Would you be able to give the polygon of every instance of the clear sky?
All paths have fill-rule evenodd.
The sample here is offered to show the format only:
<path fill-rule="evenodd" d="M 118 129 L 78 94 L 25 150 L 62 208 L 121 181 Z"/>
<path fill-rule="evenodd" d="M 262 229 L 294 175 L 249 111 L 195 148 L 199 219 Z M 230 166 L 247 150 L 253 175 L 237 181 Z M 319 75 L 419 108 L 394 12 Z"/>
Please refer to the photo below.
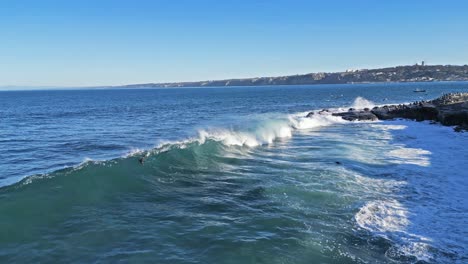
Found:
<path fill-rule="evenodd" d="M 0 5 L 0 86 L 10 85 L 47 86 L 83 86 L 222 79 L 242 77 L 273 76 L 325 71 L 339 71 L 351 68 L 370 68 L 403 64 L 413 64 L 424 59 L 430 64 L 468 64 L 468 0 L 393 0 L 389 1 L 361 0 L 296 1 L 292 0 L 258 0 L 213 1 L 201 0 L 125 0 L 82 0 L 72 1 L 30 0 L 1 0 Z"/>

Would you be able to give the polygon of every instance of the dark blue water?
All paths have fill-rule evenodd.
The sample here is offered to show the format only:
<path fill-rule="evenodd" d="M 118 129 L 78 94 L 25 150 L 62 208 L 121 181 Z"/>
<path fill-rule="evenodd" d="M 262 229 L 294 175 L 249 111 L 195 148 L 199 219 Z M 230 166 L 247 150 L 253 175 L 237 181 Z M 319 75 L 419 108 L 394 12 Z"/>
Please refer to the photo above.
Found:
<path fill-rule="evenodd" d="M 0 91 L 0 223 L 0 260 L 6 262 L 79 262 L 224 263 L 273 263 L 446 262 L 463 262 L 467 260 L 467 228 L 466 175 L 468 154 L 465 148 L 468 137 L 445 127 L 407 121 L 367 123 L 346 122 L 333 117 L 304 118 L 305 112 L 319 109 L 397 103 L 434 98 L 448 92 L 468 91 L 468 83 L 427 83 L 423 84 L 387 84 L 176 89 Z M 413 93 L 415 88 L 426 89 L 427 93 Z"/>

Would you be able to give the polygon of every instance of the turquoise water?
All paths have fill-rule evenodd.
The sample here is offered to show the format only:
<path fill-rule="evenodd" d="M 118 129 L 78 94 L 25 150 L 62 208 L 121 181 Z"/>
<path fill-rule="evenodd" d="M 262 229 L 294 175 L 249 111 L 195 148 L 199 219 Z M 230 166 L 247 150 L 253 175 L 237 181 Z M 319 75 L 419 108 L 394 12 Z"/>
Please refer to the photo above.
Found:
<path fill-rule="evenodd" d="M 424 84 L 387 84 L 177 89 L 15 91 L 0 92 L 0 248 L 0 262 L 199 263 L 451 263 L 468 261 L 467 192 L 467 133 L 456 133 L 450 128 L 408 121 L 370 122 L 347 122 L 330 116 L 303 118 L 308 111 L 332 108 L 361 107 L 434 98 L 446 92 L 468 91 L 468 83 L 428 83 Z M 427 93 L 412 93 L 415 88 L 426 89 Z"/>

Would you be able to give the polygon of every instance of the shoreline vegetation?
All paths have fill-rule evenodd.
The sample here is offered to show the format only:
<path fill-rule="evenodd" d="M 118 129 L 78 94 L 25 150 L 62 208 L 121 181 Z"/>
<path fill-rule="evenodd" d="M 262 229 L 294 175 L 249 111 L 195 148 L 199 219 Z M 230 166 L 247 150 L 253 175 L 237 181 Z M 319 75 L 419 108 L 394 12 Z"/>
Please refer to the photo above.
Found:
<path fill-rule="evenodd" d="M 261 86 L 284 85 L 303 85 L 326 84 L 342 84 L 365 83 L 384 83 L 407 82 L 426 82 L 449 81 L 468 81 L 468 65 L 424 65 L 424 63 L 408 66 L 400 66 L 376 69 L 349 69 L 343 72 L 338 72 L 328 73 L 324 72 L 273 77 L 243 78 L 237 79 L 215 80 L 188 82 L 151 83 L 109 86 L 113 88 L 150 88 L 193 87 L 211 87 L 234 86 Z"/>
<path fill-rule="evenodd" d="M 455 126 L 454 130 L 458 132 L 468 131 L 468 93 L 449 93 L 433 100 L 425 101 L 420 101 L 407 104 L 391 105 L 377 106 L 371 109 L 368 108 L 360 109 L 349 108 L 347 112 L 332 113 L 327 109 L 308 113 L 306 117 L 311 117 L 315 115 L 325 115 L 330 114 L 334 116 L 339 116 L 343 119 L 349 121 L 365 121 L 388 120 L 401 118 L 419 121 L 427 121 L 436 122 L 446 126 Z"/>

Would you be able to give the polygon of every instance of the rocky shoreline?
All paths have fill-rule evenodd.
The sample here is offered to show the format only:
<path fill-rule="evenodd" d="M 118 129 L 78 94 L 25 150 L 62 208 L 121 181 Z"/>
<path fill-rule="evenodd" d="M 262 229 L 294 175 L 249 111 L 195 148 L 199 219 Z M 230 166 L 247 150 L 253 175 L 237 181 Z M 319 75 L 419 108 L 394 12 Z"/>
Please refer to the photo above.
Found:
<path fill-rule="evenodd" d="M 365 121 L 388 120 L 401 118 L 422 121 L 426 120 L 436 122 L 446 126 L 455 126 L 455 131 L 468 131 L 468 93 L 448 93 L 436 99 L 428 101 L 420 101 L 409 104 L 389 105 L 371 108 L 357 109 L 351 108 L 346 112 L 332 113 L 327 108 L 316 113 L 311 111 L 307 116 L 308 118 L 316 114 L 322 115 L 330 113 L 334 116 L 340 116 L 342 119 L 350 121 Z"/>

